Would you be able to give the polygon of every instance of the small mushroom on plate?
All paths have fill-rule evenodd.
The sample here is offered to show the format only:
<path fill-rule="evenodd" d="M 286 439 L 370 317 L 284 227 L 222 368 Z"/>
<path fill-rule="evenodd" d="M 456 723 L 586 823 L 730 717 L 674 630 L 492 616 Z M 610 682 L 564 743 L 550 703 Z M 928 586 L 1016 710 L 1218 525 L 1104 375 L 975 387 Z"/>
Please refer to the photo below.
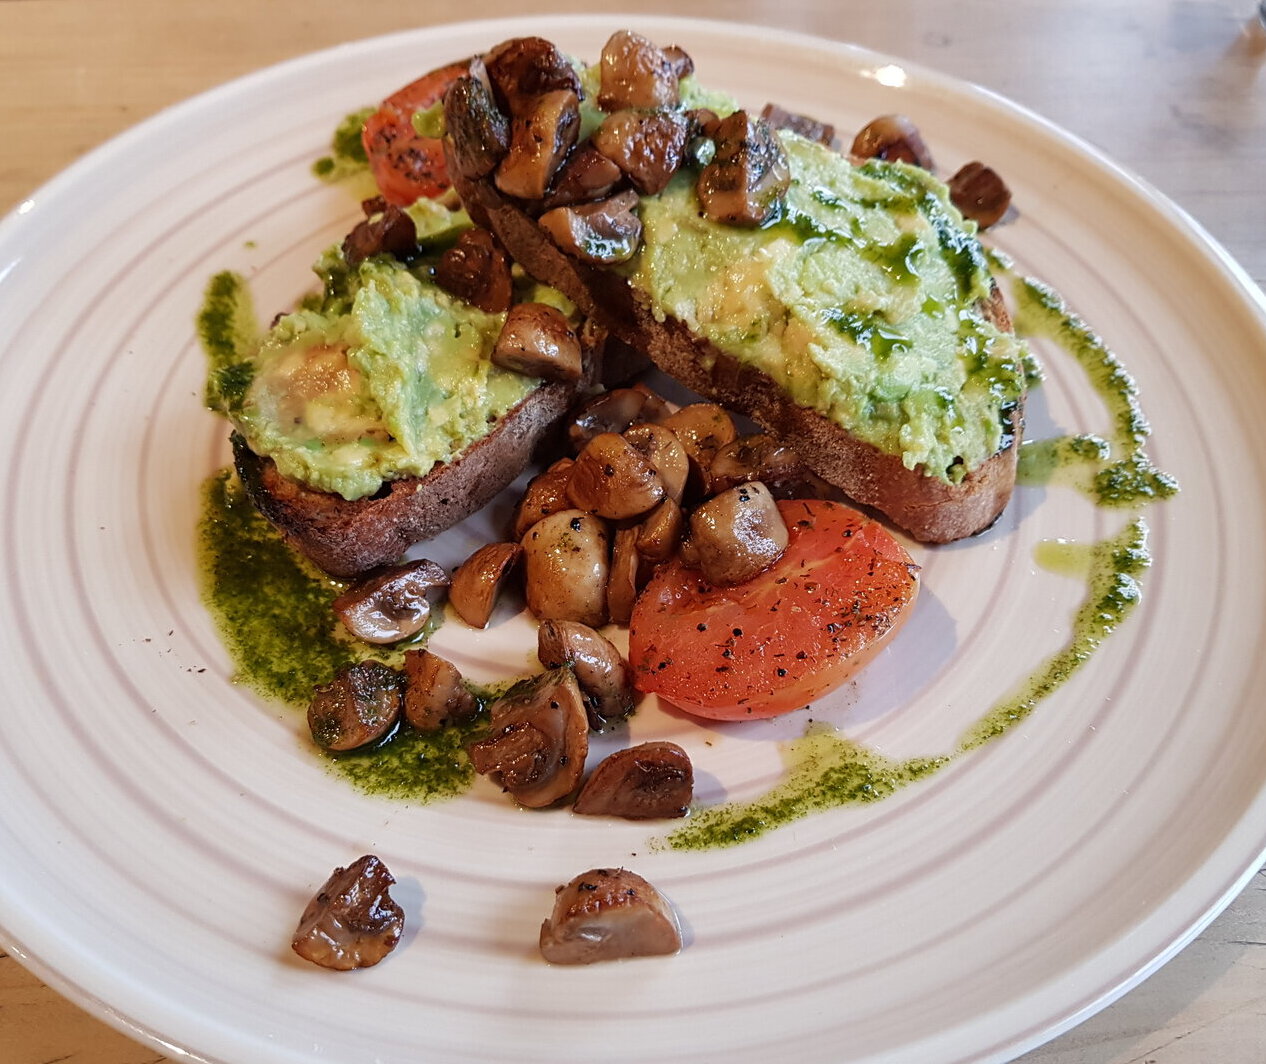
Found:
<path fill-rule="evenodd" d="M 404 910 L 391 897 L 388 890 L 396 881 L 385 864 L 376 855 L 366 854 L 347 867 L 337 867 L 305 908 L 292 939 L 292 949 L 302 958 L 325 968 L 345 971 L 373 966 L 387 956 L 399 942 L 404 924 Z"/>
<path fill-rule="evenodd" d="M 676 954 L 682 947 L 681 932 L 673 909 L 659 891 L 641 876 L 628 870 L 597 868 L 581 874 L 557 890 L 550 917 L 543 922 L 539 939 L 540 950 L 545 960 L 557 964 L 584 964 L 638 956 Z"/>
<path fill-rule="evenodd" d="M 890 161 L 902 161 L 932 171 L 934 162 L 917 127 L 909 117 L 901 114 L 888 114 L 877 117 L 858 132 L 851 146 L 851 154 L 860 159 L 877 158 Z"/>
<path fill-rule="evenodd" d="M 739 434 L 730 414 L 717 404 L 705 402 L 688 404 L 660 419 L 660 424 L 674 432 L 684 447 L 699 485 L 706 490 L 709 485 L 709 470 L 714 456 L 719 449 L 734 441 Z"/>
<path fill-rule="evenodd" d="M 549 515 L 573 507 L 567 495 L 567 489 L 572 461 L 568 459 L 561 459 L 531 479 L 515 507 L 511 522 L 511 537 L 519 542 L 536 522 Z"/>
<path fill-rule="evenodd" d="M 582 90 L 578 74 L 569 60 L 552 42 L 538 35 L 510 39 L 499 44 L 483 56 L 481 66 L 489 82 L 498 107 L 511 116 L 531 107 L 534 99 L 549 92 L 567 90 L 579 96 Z"/>
<path fill-rule="evenodd" d="M 574 451 L 578 454 L 594 436 L 604 432 L 625 433 L 634 423 L 659 421 L 669 414 L 669 407 L 663 399 L 645 387 L 634 386 L 612 389 L 602 392 L 580 404 L 569 416 L 568 439 Z"/>
<path fill-rule="evenodd" d="M 454 572 L 449 589 L 449 603 L 462 619 L 473 627 L 485 629 L 508 578 L 522 557 L 522 547 L 516 542 L 498 542 L 481 546 Z"/>
<path fill-rule="evenodd" d="M 730 586 L 745 582 L 767 569 L 782 556 L 789 540 L 788 531 L 775 500 L 765 485 L 759 481 L 751 481 L 722 492 L 699 506 L 690 517 L 690 541 L 697 564 L 706 580 L 713 585 Z"/>
<path fill-rule="evenodd" d="M 576 382 L 582 376 L 582 357 L 580 341 L 561 311 L 547 304 L 535 302 L 520 302 L 511 307 L 490 356 L 493 363 L 503 368 L 525 375 L 555 381 Z"/>
<path fill-rule="evenodd" d="M 584 204 L 554 208 L 541 215 L 537 222 L 560 249 L 584 261 L 602 265 L 618 264 L 629 260 L 640 246 L 643 229 L 641 220 L 634 211 L 639 201 L 636 191 L 629 189 L 604 199 Z"/>
<path fill-rule="evenodd" d="M 452 146 L 452 157 L 460 174 L 471 179 L 481 179 L 496 169 L 509 148 L 509 123 L 505 115 L 500 112 L 490 91 L 479 78 L 464 76 L 457 79 L 445 94 L 443 104 L 446 132 Z"/>
<path fill-rule="evenodd" d="M 767 222 L 782 205 L 791 182 L 791 171 L 781 144 L 767 123 L 742 111 L 737 111 L 718 122 L 715 133 L 716 151 L 712 160 L 701 171 L 696 186 L 700 204 L 707 216 L 715 221 L 736 226 L 757 227 Z"/>
<path fill-rule="evenodd" d="M 470 720 L 478 712 L 479 704 L 475 696 L 464 684 L 459 670 L 448 660 L 426 649 L 419 649 L 405 652 L 403 663 L 405 681 L 403 713 L 409 724 L 420 731 L 434 731 L 446 725 Z"/>
<path fill-rule="evenodd" d="M 656 471 L 664 487 L 666 497 L 681 502 L 690 472 L 689 456 L 679 436 L 667 426 L 648 422 L 640 422 L 632 425 L 622 433 L 623 437 L 636 450 L 641 453 Z"/>
<path fill-rule="evenodd" d="M 638 555 L 647 562 L 654 564 L 667 560 L 677 549 L 680 542 L 685 521 L 681 507 L 673 498 L 668 497 L 646 516 L 637 529 L 635 544 Z"/>
<path fill-rule="evenodd" d="M 377 197 L 361 204 L 368 217 L 355 226 L 344 240 L 342 247 L 347 264 L 353 268 L 372 256 L 386 254 L 406 262 L 418 252 L 416 225 L 410 216 L 400 208 Z"/>
<path fill-rule="evenodd" d="M 714 492 L 724 491 L 741 483 L 760 480 L 777 496 L 781 488 L 794 486 L 805 478 L 806 466 L 795 450 L 763 432 L 738 437 L 715 452 L 709 468 L 709 481 Z"/>
<path fill-rule="evenodd" d="M 681 56 L 671 56 L 641 34 L 621 29 L 611 36 L 603 47 L 600 58 L 600 85 L 598 104 L 604 111 L 611 112 L 626 108 L 656 109 L 676 107 L 680 100 L 678 69 L 682 68 Z"/>
<path fill-rule="evenodd" d="M 614 520 L 635 517 L 652 509 L 665 495 L 664 485 L 654 465 L 625 438 L 614 433 L 602 433 L 592 438 L 577 457 L 571 469 L 567 487 L 568 497 L 575 507 Z"/>
<path fill-rule="evenodd" d="M 553 183 L 541 202 L 542 208 L 547 209 L 594 201 L 608 196 L 625 176 L 619 166 L 587 142 L 576 147 L 556 174 Z"/>
<path fill-rule="evenodd" d="M 651 741 L 612 753 L 596 767 L 584 784 L 573 806 L 576 814 L 613 816 L 628 819 L 675 818 L 685 816 L 693 796 L 693 769 L 688 754 L 677 744 L 666 741 Z"/>
<path fill-rule="evenodd" d="M 590 727 L 597 731 L 627 718 L 634 707 L 636 695 L 630 670 L 618 649 L 601 633 L 579 622 L 558 620 L 544 620 L 538 626 L 538 658 L 546 668 L 571 667 L 584 695 Z"/>
<path fill-rule="evenodd" d="M 983 230 L 997 223 L 1006 214 L 1011 202 L 1011 192 L 1003 180 L 993 169 L 978 161 L 973 161 L 964 165 L 947 182 L 952 202 L 964 216 L 975 222 Z"/>
<path fill-rule="evenodd" d="M 427 559 L 419 559 L 411 562 L 374 571 L 347 589 L 334 600 L 333 609 L 349 632 L 357 638 L 369 643 L 384 644 L 394 643 L 419 633 L 429 619 L 431 609 L 428 594 L 436 589 L 446 587 L 450 580 L 441 566 Z"/>
<path fill-rule="evenodd" d="M 496 187 L 507 195 L 527 200 L 538 200 L 544 196 L 558 170 L 577 141 L 581 121 L 577 93 L 568 89 L 558 89 L 533 98 L 512 118 L 510 146 L 498 165 L 494 178 Z"/>
<path fill-rule="evenodd" d="M 398 721 L 402 707 L 401 678 L 399 673 L 379 661 L 367 660 L 340 667 L 331 683 L 316 687 L 308 711 L 307 718 L 312 737 L 319 747 L 332 751 L 352 750 L 382 738 Z"/>
<path fill-rule="evenodd" d="M 650 111 L 630 108 L 610 114 L 591 136 L 591 144 L 601 154 L 615 163 L 638 191 L 645 195 L 655 195 L 662 192 L 682 165 L 693 128 L 692 120 L 681 112 L 672 110 Z"/>
<path fill-rule="evenodd" d="M 637 526 L 616 529 L 613 539 L 607 589 L 608 619 L 610 623 L 625 627 L 629 624 L 639 589 L 643 565 L 636 546 L 638 534 Z"/>
<path fill-rule="evenodd" d="M 539 619 L 575 620 L 598 628 L 607 621 L 606 588 L 609 575 L 609 535 L 604 519 L 578 509 L 566 509 L 546 516 L 530 528 L 523 538 L 526 598 L 529 609 Z"/>
<path fill-rule="evenodd" d="M 776 104 L 770 102 L 762 109 L 761 116 L 772 128 L 788 130 L 806 139 L 814 141 L 831 148 L 838 148 L 839 144 L 834 126 L 805 115 L 788 111 Z"/>
<path fill-rule="evenodd" d="M 488 736 L 467 748 L 474 770 L 498 783 L 518 804 L 530 808 L 544 808 L 571 794 L 579 783 L 588 751 L 588 722 L 580 689 L 572 669 L 564 667 L 546 672 L 518 684 L 490 707 L 491 726 Z"/>

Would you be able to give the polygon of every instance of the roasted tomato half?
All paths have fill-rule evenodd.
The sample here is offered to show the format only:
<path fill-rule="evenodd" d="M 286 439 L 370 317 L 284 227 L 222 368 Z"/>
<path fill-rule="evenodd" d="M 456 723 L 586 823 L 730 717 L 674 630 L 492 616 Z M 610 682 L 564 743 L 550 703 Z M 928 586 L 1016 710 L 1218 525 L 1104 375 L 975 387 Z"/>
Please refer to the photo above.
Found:
<path fill-rule="evenodd" d="M 911 611 L 918 589 L 917 568 L 905 550 L 880 524 L 847 507 L 828 501 L 795 500 L 778 503 L 789 532 L 789 545 L 780 560 L 758 577 L 734 587 L 715 587 L 676 559 L 660 568 L 638 599 L 631 618 L 629 656 L 638 690 L 652 692 L 696 716 L 728 720 L 770 717 L 799 708 L 846 682 L 892 638 Z"/>

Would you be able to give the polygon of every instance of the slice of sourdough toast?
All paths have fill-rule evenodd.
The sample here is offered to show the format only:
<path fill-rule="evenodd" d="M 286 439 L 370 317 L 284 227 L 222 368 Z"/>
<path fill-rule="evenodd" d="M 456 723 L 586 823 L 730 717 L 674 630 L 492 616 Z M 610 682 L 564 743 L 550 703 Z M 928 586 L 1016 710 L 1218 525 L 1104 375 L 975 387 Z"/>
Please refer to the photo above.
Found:
<path fill-rule="evenodd" d="M 900 455 L 883 451 L 823 414 L 796 402 L 770 375 L 723 352 L 677 318 L 655 313 L 647 296 L 614 270 L 582 261 L 560 249 L 523 207 L 502 195 L 490 181 L 467 181 L 458 176 L 454 185 L 470 210 L 484 219 L 514 259 L 538 280 L 556 287 L 620 339 L 649 356 L 660 369 L 699 394 L 747 416 L 794 448 L 812 469 L 857 502 L 876 509 L 917 540 L 940 544 L 969 536 L 991 527 L 1006 506 L 1013 491 L 1023 424 L 1023 398 L 1000 411 L 1004 429 L 997 451 L 954 483 L 926 474 L 922 468 L 907 468 Z M 1006 333 L 1012 324 L 997 286 L 979 308 L 984 317 Z"/>

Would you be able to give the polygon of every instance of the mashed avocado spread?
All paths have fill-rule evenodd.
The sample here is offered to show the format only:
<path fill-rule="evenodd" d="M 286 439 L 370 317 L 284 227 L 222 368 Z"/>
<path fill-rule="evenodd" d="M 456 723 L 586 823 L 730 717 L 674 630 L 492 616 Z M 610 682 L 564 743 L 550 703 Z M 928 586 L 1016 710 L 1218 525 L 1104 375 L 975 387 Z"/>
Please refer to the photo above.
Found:
<path fill-rule="evenodd" d="M 323 293 L 278 320 L 259 336 L 245 281 L 233 274 L 217 274 L 208 287 L 199 326 L 210 363 L 207 404 L 227 416 L 255 452 L 272 458 L 283 475 L 352 500 L 375 493 L 387 479 L 423 475 L 488 434 L 493 425 L 541 382 L 494 366 L 488 357 L 506 316 L 484 312 L 447 293 L 430 280 L 427 256 L 408 266 L 385 254 L 350 267 L 338 246 L 325 253 L 314 268 L 323 281 Z M 448 218 L 417 217 L 417 213 L 444 211 L 433 203 L 412 208 L 420 235 L 430 234 L 441 244 L 470 223 L 463 212 L 443 212 Z M 555 291 L 531 285 L 524 297 L 569 308 Z"/>
<path fill-rule="evenodd" d="M 990 457 L 1004 441 L 1004 410 L 1025 393 L 1024 350 L 1020 342 L 985 320 L 976 302 L 990 294 L 990 275 L 973 227 L 951 204 L 946 187 L 929 173 L 903 164 L 872 161 L 856 168 L 837 152 L 787 132 L 780 133 L 794 178 L 784 207 L 758 230 L 718 224 L 702 215 L 694 189 L 696 173 L 681 171 L 662 194 L 641 198 L 644 245 L 629 266 L 633 283 L 648 294 L 656 316 L 678 318 L 725 353 L 773 378 L 797 403 L 818 411 L 884 452 L 901 455 L 904 465 L 955 483 Z"/>

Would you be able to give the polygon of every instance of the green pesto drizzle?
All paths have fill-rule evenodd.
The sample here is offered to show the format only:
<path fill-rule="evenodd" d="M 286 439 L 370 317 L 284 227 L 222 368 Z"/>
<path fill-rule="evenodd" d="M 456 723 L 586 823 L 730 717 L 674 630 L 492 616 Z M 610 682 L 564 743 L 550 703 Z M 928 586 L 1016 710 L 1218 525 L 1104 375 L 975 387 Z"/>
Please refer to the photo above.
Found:
<path fill-rule="evenodd" d="M 259 329 L 254 305 L 249 288 L 242 276 L 229 270 L 215 274 L 208 283 L 197 319 L 198 335 L 210 365 L 203 400 L 210 409 L 225 413 L 239 409 L 243 398 L 253 376 L 252 354 L 258 341 Z"/>

